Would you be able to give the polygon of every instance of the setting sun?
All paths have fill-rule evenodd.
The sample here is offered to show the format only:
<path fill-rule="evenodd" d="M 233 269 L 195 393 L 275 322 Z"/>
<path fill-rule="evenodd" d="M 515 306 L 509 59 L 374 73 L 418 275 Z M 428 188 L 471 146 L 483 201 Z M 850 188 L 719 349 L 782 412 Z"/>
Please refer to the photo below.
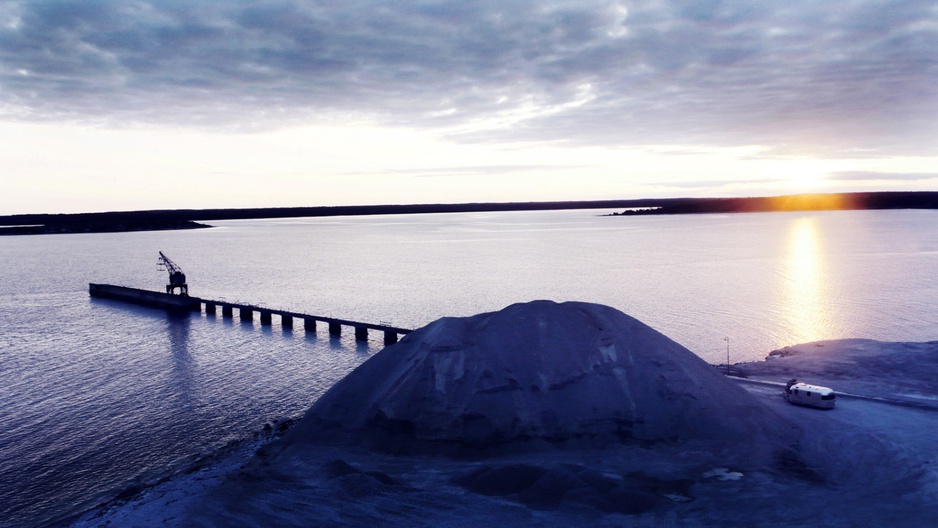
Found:
<path fill-rule="evenodd" d="M 782 182 L 785 187 L 792 192 L 819 192 L 830 185 L 826 178 L 833 168 L 831 162 L 826 160 L 804 159 L 787 159 L 772 162 L 774 166 L 771 172 L 773 177 Z"/>

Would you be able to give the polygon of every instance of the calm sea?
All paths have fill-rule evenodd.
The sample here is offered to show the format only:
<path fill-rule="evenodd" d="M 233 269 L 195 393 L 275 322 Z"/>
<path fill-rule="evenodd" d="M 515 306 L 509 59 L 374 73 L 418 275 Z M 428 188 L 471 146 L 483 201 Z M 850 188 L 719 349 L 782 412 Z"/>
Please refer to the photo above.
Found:
<path fill-rule="evenodd" d="M 642 320 L 713 363 L 733 362 L 760 359 L 777 347 L 814 340 L 853 337 L 903 341 L 938 340 L 938 211 L 783 213 L 657 217 L 599 217 L 607 211 L 574 211 L 444 214 L 216 222 L 211 230 L 0 238 L 0 526 L 42 525 L 105 499 L 135 483 L 148 483 L 166 471 L 261 429 L 266 422 L 299 415 L 333 383 L 381 348 L 380 334 L 367 343 L 297 330 L 283 332 L 276 317 L 272 327 L 197 314 L 179 317 L 161 311 L 88 298 L 89 281 L 161 290 L 168 276 L 155 265 L 161 250 L 185 270 L 192 295 L 414 328 L 444 316 L 468 315 L 534 299 L 575 300 L 608 304 Z"/>

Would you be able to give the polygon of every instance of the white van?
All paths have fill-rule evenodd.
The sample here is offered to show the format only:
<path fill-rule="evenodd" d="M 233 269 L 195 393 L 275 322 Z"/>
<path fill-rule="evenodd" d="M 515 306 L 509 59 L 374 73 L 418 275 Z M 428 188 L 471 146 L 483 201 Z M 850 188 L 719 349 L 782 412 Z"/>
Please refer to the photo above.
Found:
<path fill-rule="evenodd" d="M 783 395 L 787 401 L 793 404 L 802 405 L 825 409 L 831 409 L 835 407 L 836 396 L 833 390 L 827 387 L 817 386 L 799 382 L 795 379 L 791 379 L 787 384 Z"/>

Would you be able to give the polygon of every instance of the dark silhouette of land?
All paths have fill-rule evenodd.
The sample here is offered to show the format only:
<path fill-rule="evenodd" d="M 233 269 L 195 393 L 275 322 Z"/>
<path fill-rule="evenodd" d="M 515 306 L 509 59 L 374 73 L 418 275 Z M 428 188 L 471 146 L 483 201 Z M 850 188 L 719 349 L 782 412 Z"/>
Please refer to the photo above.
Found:
<path fill-rule="evenodd" d="M 17 215 L 0 218 L 0 225 L 13 225 L 9 227 L 0 227 L 0 235 L 68 234 L 75 233 L 97 233 L 166 230 L 173 230 L 207 228 L 212 226 L 180 218 L 173 218 L 172 214 L 163 215 L 146 212 L 116 212 L 108 213 L 46 215 Z M 28 222 L 20 223 L 19 216 L 36 217 L 49 217 L 38 222 Z"/>
<path fill-rule="evenodd" d="M 722 198 L 696 198 L 678 199 L 651 207 L 643 207 L 612 214 L 616 216 L 679 214 L 776 212 L 805 211 L 844 210 L 922 209 L 938 209 L 938 192 L 865 192 L 863 193 L 805 194 L 770 197 Z"/>
<path fill-rule="evenodd" d="M 938 209 L 938 192 L 869 192 L 865 193 L 807 194 L 770 197 L 730 198 L 681 198 L 580 201 L 381 205 L 222 209 L 187 209 L 60 214 L 27 214 L 0 216 L 1 235 L 119 232 L 207 228 L 211 226 L 200 222 L 219 220 L 340 216 L 476 212 L 581 209 L 624 209 L 610 216 L 636 215 L 685 214 L 868 209 Z"/>
<path fill-rule="evenodd" d="M 337 206 L 266 208 L 222 209 L 189 209 L 57 214 L 27 214 L 0 216 L 0 226 L 12 226 L 0 228 L 0 235 L 114 232 L 205 228 L 210 226 L 199 222 L 219 220 L 343 216 L 438 213 L 579 209 L 612 209 L 636 207 L 656 207 L 670 200 L 643 199 L 635 200 L 481 203 Z"/>

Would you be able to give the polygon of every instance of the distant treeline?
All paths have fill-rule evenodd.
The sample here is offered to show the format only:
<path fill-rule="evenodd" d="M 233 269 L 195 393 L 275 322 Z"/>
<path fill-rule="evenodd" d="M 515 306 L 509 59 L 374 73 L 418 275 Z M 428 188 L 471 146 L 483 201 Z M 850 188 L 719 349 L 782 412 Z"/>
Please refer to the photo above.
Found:
<path fill-rule="evenodd" d="M 732 213 L 810 211 L 841 210 L 914 209 L 938 209 L 938 192 L 868 192 L 864 193 L 806 194 L 767 197 L 723 198 L 684 198 L 654 206 L 628 210 L 612 214 L 618 216 L 678 214 Z"/>
<path fill-rule="evenodd" d="M 108 232 L 201 228 L 210 226 L 198 222 L 218 220 L 372 215 L 506 211 L 580 209 L 613 209 L 637 207 L 655 207 L 668 200 L 643 199 L 633 200 L 484 203 L 338 206 L 228 209 L 191 209 L 55 214 L 28 214 L 0 216 L 0 226 L 16 226 L 12 227 L 0 227 L 0 235 Z"/>
<path fill-rule="evenodd" d="M 337 206 L 227 209 L 192 209 L 56 214 L 29 214 L 0 216 L 0 229 L 0 235 L 109 232 L 205 228 L 210 226 L 199 222 L 219 220 L 370 215 L 581 209 L 627 209 L 611 215 L 681 214 L 860 209 L 938 208 L 938 192 L 874 192 L 870 193 L 815 194 L 748 198 L 693 198 L 535 202 Z"/>
<path fill-rule="evenodd" d="M 186 220 L 123 217 L 126 213 L 115 213 L 120 218 L 108 219 L 108 213 L 99 213 L 103 216 L 92 219 L 80 219 L 72 221 L 63 219 L 57 219 L 44 224 L 28 225 L 14 225 L 10 227 L 0 227 L 0 236 L 5 235 L 61 234 L 86 233 L 126 232 L 137 231 L 173 230 L 208 228 L 213 226 Z M 10 225 L 3 219 L 13 217 L 0 217 L 0 225 Z"/>

